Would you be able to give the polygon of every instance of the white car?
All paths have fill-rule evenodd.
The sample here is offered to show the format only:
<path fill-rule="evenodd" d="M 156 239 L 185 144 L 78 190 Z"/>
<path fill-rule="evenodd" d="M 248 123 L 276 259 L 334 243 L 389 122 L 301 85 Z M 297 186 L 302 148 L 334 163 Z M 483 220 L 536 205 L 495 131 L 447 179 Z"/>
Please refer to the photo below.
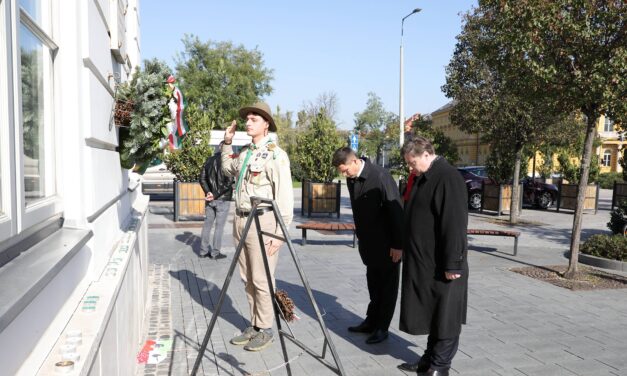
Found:
<path fill-rule="evenodd" d="M 142 193 L 147 195 L 154 194 L 173 194 L 173 181 L 176 176 L 169 171 L 164 163 L 162 163 L 157 165 L 149 167 L 142 176 Z"/>

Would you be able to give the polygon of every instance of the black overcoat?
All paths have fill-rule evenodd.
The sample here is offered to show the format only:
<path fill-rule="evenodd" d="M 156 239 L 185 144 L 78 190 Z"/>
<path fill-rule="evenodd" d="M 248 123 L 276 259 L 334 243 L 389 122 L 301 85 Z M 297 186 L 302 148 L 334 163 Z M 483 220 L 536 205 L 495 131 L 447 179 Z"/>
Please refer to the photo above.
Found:
<path fill-rule="evenodd" d="M 378 166 L 371 163 L 367 160 L 362 160 L 365 164 L 360 176 L 354 179 L 347 179 L 347 186 L 349 191 L 356 231 L 359 242 L 359 252 L 363 263 L 368 266 L 391 264 L 390 248 L 402 249 L 402 224 L 403 212 L 398 188 L 389 172 Z"/>
<path fill-rule="evenodd" d="M 416 178 L 410 198 L 405 207 L 404 228 L 406 236 L 404 242 L 401 299 L 400 330 L 417 336 L 431 333 L 440 339 L 452 338 L 460 334 L 462 324 L 466 322 L 468 275 L 467 252 L 467 240 L 468 206 L 466 185 L 459 172 L 443 158 L 438 158 L 424 174 Z M 455 280 L 446 280 L 444 271 L 459 271 L 462 276 Z"/>

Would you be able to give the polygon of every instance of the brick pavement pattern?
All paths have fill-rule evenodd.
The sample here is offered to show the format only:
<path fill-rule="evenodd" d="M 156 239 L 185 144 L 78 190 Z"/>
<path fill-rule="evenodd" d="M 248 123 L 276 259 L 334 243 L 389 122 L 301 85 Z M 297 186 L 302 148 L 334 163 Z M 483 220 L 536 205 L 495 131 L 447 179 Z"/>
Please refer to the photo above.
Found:
<path fill-rule="evenodd" d="M 627 375 L 627 290 L 570 291 L 511 272 L 508 268 L 530 265 L 567 264 L 564 252 L 571 215 L 549 211 L 528 211 L 526 221 L 533 224 L 514 228 L 522 233 L 518 257 L 511 256 L 512 244 L 492 237 L 471 239 L 468 324 L 463 328 L 459 351 L 453 362 L 452 375 Z M 151 204 L 149 239 L 153 305 L 150 309 L 148 338 L 164 336 L 165 323 L 169 323 L 174 349 L 163 363 L 153 368 L 141 367 L 139 375 L 188 375 L 214 310 L 234 252 L 230 226 L 226 226 L 224 238 L 226 259 L 218 261 L 198 257 L 201 228 L 162 225 L 169 220 L 167 204 Z M 345 369 L 348 375 L 404 375 L 396 366 L 401 363 L 415 360 L 426 344 L 426 336 L 414 337 L 398 331 L 398 309 L 393 322 L 389 340 L 377 345 L 365 345 L 365 335 L 347 332 L 347 327 L 360 322 L 367 307 L 367 291 L 364 268 L 356 250 L 351 247 L 352 235 L 327 237 L 312 231 L 306 247 L 300 246 L 300 232 L 295 225 L 308 219 L 296 217 L 289 231 L 297 253 Z M 230 337 L 247 326 L 248 305 L 237 268 L 199 371 L 203 375 L 287 375 L 278 338 L 266 351 L 251 353 L 229 343 Z M 287 249 L 283 247 L 276 275 L 277 287 L 286 291 L 295 302 L 300 320 L 289 325 L 296 337 L 317 351 L 322 352 L 323 337 Z M 287 346 L 292 375 L 333 375 L 331 371 L 288 341 Z M 598 214 L 584 217 L 584 234 L 601 233 L 610 213 L 602 208 Z M 470 226 L 474 228 L 509 228 L 494 226 L 494 218 L 471 213 Z M 350 220 L 350 208 L 343 200 L 342 219 Z M 327 359 L 332 360 L 327 350 Z"/>

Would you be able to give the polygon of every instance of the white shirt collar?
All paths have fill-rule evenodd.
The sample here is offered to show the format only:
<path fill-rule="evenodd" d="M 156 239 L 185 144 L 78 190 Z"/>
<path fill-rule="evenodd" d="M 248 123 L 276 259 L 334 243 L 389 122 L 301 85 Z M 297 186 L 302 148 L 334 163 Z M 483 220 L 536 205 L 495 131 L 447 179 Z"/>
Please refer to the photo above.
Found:
<path fill-rule="evenodd" d="M 357 178 L 359 178 L 361 174 L 362 173 L 365 166 L 365 161 L 362 159 L 358 159 L 358 161 L 359 161 L 361 165 L 358 173 L 356 177 Z"/>

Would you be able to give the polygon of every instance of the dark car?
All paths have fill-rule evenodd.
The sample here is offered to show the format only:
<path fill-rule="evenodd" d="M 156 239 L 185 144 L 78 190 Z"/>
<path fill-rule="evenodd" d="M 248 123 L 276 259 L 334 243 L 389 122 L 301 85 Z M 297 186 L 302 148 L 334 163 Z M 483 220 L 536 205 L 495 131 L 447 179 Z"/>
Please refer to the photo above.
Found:
<path fill-rule="evenodd" d="M 478 210 L 481 208 L 482 192 L 482 183 L 488 184 L 492 184 L 494 181 L 487 176 L 487 172 L 484 166 L 470 166 L 466 167 L 460 167 L 458 169 L 465 181 L 468 192 L 469 209 Z"/>
<path fill-rule="evenodd" d="M 528 177 L 520 180 L 523 185 L 523 204 L 525 205 L 538 207 L 544 209 L 551 207 L 557 201 L 558 189 L 555 185 L 544 183 Z M 486 168 L 483 166 L 471 166 L 467 167 L 462 167 L 458 168 L 467 185 L 469 205 L 470 209 L 478 210 L 481 208 L 482 190 L 482 183 L 489 184 L 495 184 L 494 180 L 488 177 Z"/>
<path fill-rule="evenodd" d="M 558 195 L 558 188 L 554 185 L 545 183 L 531 178 L 531 177 L 527 177 L 521 180 L 523 187 L 523 204 L 538 207 L 542 209 L 546 209 L 552 206 L 556 202 Z"/>

